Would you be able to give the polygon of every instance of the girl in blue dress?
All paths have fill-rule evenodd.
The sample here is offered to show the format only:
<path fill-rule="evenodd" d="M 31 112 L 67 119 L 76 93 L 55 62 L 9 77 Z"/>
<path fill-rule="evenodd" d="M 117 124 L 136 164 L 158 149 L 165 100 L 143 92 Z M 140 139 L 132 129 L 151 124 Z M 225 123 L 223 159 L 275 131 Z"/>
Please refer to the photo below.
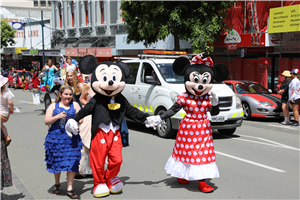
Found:
<path fill-rule="evenodd" d="M 73 190 L 73 183 L 75 174 L 78 172 L 79 167 L 78 167 L 81 156 L 81 149 L 83 145 L 81 140 L 80 135 L 75 135 L 71 138 L 66 134 L 64 126 L 68 119 L 73 118 L 76 113 L 81 109 L 78 103 L 73 101 L 73 92 L 70 86 L 66 85 L 61 87 L 56 101 L 49 106 L 46 112 L 45 120 L 45 124 L 51 126 L 45 139 L 45 159 L 48 172 L 53 173 L 55 179 L 55 183 L 53 192 L 57 194 L 61 193 L 60 184 L 60 175 L 62 171 L 67 171 L 67 188 L 66 195 L 73 199 L 79 197 Z"/>

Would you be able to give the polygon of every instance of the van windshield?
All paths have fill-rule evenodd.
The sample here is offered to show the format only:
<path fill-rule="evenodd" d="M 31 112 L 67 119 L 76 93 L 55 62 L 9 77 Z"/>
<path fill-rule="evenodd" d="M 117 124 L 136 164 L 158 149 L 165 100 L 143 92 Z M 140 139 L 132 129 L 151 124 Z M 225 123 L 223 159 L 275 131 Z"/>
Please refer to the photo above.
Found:
<path fill-rule="evenodd" d="M 182 76 L 177 75 L 173 72 L 172 67 L 172 63 L 166 63 L 164 64 L 157 64 L 158 69 L 160 73 L 164 80 L 168 83 L 184 83 L 184 77 Z"/>

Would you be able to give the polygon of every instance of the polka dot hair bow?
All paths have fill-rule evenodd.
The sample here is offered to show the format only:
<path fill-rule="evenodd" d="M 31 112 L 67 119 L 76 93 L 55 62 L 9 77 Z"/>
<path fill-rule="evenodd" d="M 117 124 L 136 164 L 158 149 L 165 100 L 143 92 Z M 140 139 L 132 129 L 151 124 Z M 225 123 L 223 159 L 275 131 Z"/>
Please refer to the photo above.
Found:
<path fill-rule="evenodd" d="M 205 57 L 207 58 L 202 59 L 200 54 L 199 54 L 195 56 L 194 56 L 191 61 L 191 64 L 203 64 L 208 66 L 212 68 L 213 66 L 213 60 L 209 57 Z"/>

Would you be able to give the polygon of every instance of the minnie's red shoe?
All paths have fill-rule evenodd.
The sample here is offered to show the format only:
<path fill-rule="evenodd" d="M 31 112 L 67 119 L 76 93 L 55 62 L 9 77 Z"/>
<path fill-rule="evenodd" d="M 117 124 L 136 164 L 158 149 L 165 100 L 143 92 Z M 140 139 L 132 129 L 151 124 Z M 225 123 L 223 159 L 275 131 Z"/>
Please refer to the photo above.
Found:
<path fill-rule="evenodd" d="M 213 187 L 208 185 L 205 180 L 203 181 L 198 181 L 199 183 L 199 187 L 198 187 L 201 192 L 206 193 L 213 192 L 214 190 L 214 188 Z"/>
<path fill-rule="evenodd" d="M 189 182 L 189 181 L 185 179 L 177 178 L 178 182 L 181 184 L 188 184 Z"/>

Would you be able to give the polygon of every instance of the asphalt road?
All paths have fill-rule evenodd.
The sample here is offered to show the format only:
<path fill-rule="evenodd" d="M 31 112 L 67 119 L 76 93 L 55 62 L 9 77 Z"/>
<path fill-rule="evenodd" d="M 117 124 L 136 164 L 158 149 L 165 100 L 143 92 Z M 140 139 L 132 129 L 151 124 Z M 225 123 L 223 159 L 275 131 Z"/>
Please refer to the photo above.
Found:
<path fill-rule="evenodd" d="M 176 179 L 165 173 L 164 166 L 172 151 L 175 139 L 163 139 L 158 137 L 154 130 L 145 128 L 144 125 L 128 122 L 130 134 L 130 147 L 123 148 L 123 163 L 119 176 L 124 184 L 123 193 L 106 197 L 106 199 L 299 199 L 299 128 L 280 125 L 277 120 L 261 120 L 244 121 L 242 127 L 238 128 L 235 134 L 231 138 L 221 135 L 214 131 L 214 142 L 217 164 L 221 178 L 209 180 L 210 184 L 215 187 L 215 192 L 207 194 L 201 193 L 197 187 L 197 181 L 193 181 L 186 185 L 179 185 Z M 61 181 L 62 195 L 56 195 L 52 194 L 54 179 L 53 175 L 47 172 L 44 157 L 45 153 L 43 144 L 48 127 L 44 125 L 44 104 L 36 105 L 32 103 L 32 93 L 19 90 L 11 90 L 14 94 L 15 112 L 6 123 L 12 142 L 8 149 L 13 175 L 14 187 L 4 188 L 1 194 L 2 199 L 69 199 L 65 194 L 66 186 L 66 174 L 62 174 Z M 91 193 L 93 178 L 76 179 L 74 183 L 74 190 L 79 194 L 81 199 L 94 199 Z"/>

